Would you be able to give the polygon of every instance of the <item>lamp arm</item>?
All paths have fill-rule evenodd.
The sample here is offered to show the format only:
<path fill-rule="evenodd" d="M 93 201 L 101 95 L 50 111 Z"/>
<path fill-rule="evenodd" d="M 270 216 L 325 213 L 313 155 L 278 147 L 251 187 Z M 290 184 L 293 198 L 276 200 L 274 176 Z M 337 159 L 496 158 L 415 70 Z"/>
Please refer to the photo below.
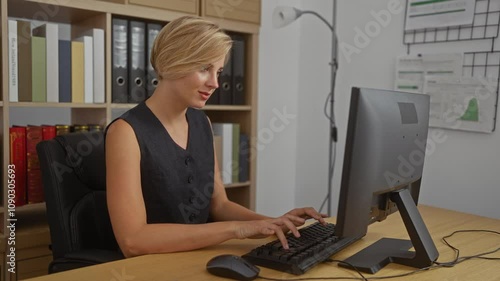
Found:
<path fill-rule="evenodd" d="M 333 25 L 330 24 L 326 19 L 316 12 L 312 11 L 301 11 L 301 14 L 312 14 L 316 16 L 326 24 L 333 33 L 334 29 Z"/>
<path fill-rule="evenodd" d="M 331 71 L 330 92 L 328 96 L 327 101 L 325 104 L 325 114 L 329 120 L 329 148 L 328 171 L 328 187 L 327 194 L 320 208 L 321 211 L 325 203 L 327 203 L 327 214 L 332 215 L 332 200 L 331 198 L 333 182 L 333 178 L 335 163 L 336 146 L 337 138 L 337 131 L 334 110 L 334 93 L 336 78 L 336 74 L 338 67 L 338 39 L 335 31 L 336 13 L 337 9 L 336 4 L 336 0 L 333 3 L 333 24 L 331 24 L 323 17 L 319 14 L 313 11 L 302 11 L 297 15 L 306 14 L 311 14 L 316 16 L 328 26 L 332 34 L 332 54 L 330 65 Z M 327 103 L 329 103 L 330 109 L 329 115 L 326 112 Z"/>

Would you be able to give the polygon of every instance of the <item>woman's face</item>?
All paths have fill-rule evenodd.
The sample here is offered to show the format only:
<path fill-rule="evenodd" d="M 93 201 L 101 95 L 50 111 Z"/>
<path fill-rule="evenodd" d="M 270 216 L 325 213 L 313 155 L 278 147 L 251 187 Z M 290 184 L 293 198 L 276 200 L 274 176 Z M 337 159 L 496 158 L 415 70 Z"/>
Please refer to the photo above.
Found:
<path fill-rule="evenodd" d="M 201 69 L 174 81 L 174 92 L 181 100 L 185 102 L 188 107 L 200 108 L 204 107 L 206 102 L 213 93 L 215 89 L 219 87 L 218 82 L 218 77 L 224 66 L 224 58 L 220 60 L 205 66 Z"/>

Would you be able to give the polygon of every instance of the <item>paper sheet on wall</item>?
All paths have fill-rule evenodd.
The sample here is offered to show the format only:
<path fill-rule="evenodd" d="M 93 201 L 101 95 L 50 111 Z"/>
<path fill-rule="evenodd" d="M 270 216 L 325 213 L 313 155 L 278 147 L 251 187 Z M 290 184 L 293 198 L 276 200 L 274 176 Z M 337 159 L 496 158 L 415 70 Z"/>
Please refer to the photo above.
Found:
<path fill-rule="evenodd" d="M 405 31 L 422 29 L 465 25 L 472 25 L 473 22 L 475 5 L 476 0 L 408 0 L 407 7 Z"/>
<path fill-rule="evenodd" d="M 430 96 L 430 115 L 429 126 L 460 130 L 483 132 L 492 132 L 495 127 L 497 96 L 496 90 L 499 78 L 468 77 L 462 77 L 458 78 L 446 77 L 427 76 L 425 81 L 424 92 Z"/>
<path fill-rule="evenodd" d="M 459 53 L 453 54 L 426 54 L 418 56 L 402 56 L 398 57 L 397 62 L 396 69 L 395 90 L 417 93 L 423 93 L 423 88 L 426 75 L 460 77 L 462 73 L 463 55 Z"/>

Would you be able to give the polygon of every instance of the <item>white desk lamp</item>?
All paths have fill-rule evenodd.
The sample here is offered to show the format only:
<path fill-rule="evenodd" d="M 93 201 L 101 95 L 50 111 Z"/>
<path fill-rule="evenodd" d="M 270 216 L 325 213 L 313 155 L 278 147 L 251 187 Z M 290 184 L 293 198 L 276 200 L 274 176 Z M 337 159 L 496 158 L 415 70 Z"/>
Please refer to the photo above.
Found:
<path fill-rule="evenodd" d="M 335 124 L 334 109 L 334 93 L 336 76 L 336 72 L 338 68 L 337 56 L 338 52 L 337 43 L 337 39 L 335 31 L 336 7 L 336 1 L 333 2 L 333 24 L 330 24 L 324 17 L 313 11 L 302 11 L 292 7 L 278 6 L 274 9 L 273 16 L 273 26 L 276 28 L 284 27 L 294 21 L 302 15 L 307 14 L 313 14 L 326 24 L 331 31 L 332 35 L 332 50 L 330 66 L 331 68 L 331 80 L 330 82 L 331 88 L 326 101 L 324 110 L 326 115 L 329 120 L 329 127 L 330 131 L 329 138 L 328 186 L 327 194 L 319 210 L 321 211 L 325 203 L 328 202 L 327 207 L 327 214 L 331 216 L 331 202 L 332 180 L 334 172 L 336 148 L 337 136 L 337 129 Z M 330 104 L 329 113 L 327 113 L 327 105 Z"/>

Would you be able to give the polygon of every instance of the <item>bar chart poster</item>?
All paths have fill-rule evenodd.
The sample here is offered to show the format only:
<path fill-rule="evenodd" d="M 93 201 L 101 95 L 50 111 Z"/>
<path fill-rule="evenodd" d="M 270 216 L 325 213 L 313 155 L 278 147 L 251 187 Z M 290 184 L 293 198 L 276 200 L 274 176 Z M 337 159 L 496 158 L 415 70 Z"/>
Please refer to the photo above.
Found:
<path fill-rule="evenodd" d="M 430 117 L 429 126 L 436 127 L 451 129 L 489 133 L 494 132 L 498 97 L 497 90 L 498 78 L 484 77 L 463 77 L 459 78 L 445 77 L 437 77 L 427 76 L 424 87 L 424 93 L 430 95 Z"/>

